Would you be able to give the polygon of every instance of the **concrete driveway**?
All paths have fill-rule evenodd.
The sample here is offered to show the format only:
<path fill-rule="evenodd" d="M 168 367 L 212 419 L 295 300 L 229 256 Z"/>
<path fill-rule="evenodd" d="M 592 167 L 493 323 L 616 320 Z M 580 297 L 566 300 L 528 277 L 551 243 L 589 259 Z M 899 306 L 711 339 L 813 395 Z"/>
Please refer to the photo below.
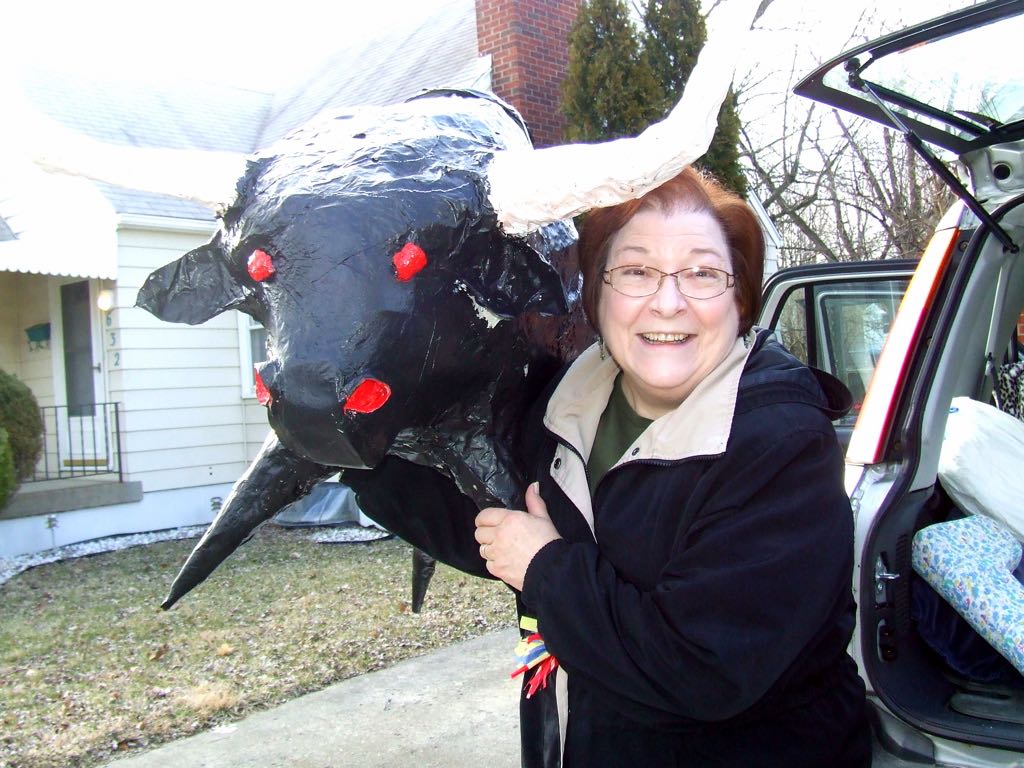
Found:
<path fill-rule="evenodd" d="M 464 642 L 369 674 L 358 676 L 223 727 L 107 764 L 112 768 L 340 768 L 344 766 L 371 766 L 375 768 L 480 768 L 516 768 L 520 765 L 518 717 L 519 680 L 509 679 L 518 632 L 512 629 Z"/>
<path fill-rule="evenodd" d="M 518 713 L 519 681 L 509 678 L 518 631 L 510 629 L 448 647 L 376 672 L 356 677 L 231 724 L 139 754 L 109 762 L 107 768 L 405 768 L 520 768 Z M 922 764 L 908 762 L 889 754 L 876 741 L 874 768 L 921 768 Z"/>

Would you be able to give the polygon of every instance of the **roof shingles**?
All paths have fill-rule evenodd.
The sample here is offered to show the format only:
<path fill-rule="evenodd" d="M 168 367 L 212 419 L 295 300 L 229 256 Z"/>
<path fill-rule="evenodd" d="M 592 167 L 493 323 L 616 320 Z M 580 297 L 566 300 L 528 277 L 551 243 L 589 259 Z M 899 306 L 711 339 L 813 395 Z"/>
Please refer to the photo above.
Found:
<path fill-rule="evenodd" d="M 322 112 L 350 106 L 393 104 L 430 87 L 479 87 L 481 77 L 487 84 L 483 61 L 478 58 L 474 0 L 448 0 L 433 10 L 428 24 L 394 23 L 356 46 L 327 54 L 308 78 L 274 94 L 204 82 L 144 83 L 126 78 L 115 81 L 41 71 L 30 72 L 24 86 L 27 96 L 47 114 L 99 141 L 136 146 L 224 151 L 248 154 L 267 145 Z M 212 220 L 213 212 L 203 205 L 173 197 L 97 184 L 118 213 Z"/>

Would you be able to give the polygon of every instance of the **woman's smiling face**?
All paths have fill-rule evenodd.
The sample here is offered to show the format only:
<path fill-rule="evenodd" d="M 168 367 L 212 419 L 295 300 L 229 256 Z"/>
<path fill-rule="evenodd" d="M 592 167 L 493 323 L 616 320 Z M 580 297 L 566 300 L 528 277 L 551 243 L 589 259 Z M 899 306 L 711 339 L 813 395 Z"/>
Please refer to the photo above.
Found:
<path fill-rule="evenodd" d="M 733 286 L 715 298 L 695 299 L 681 295 L 673 278 L 664 278 L 655 294 L 638 298 L 621 294 L 604 282 L 598 302 L 598 324 L 610 354 L 623 370 L 623 390 L 636 413 L 653 419 L 675 409 L 730 352 L 739 334 L 740 317 Z M 683 210 L 664 211 L 648 208 L 640 210 L 611 238 L 606 270 L 628 265 L 644 265 L 669 273 L 700 265 L 733 273 L 729 248 L 720 226 L 709 213 Z"/>

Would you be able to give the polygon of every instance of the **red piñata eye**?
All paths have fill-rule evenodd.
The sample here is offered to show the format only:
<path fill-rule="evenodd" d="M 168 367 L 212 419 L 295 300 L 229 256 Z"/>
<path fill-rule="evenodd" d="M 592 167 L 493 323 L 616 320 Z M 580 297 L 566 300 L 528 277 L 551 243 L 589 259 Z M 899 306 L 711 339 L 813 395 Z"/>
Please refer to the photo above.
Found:
<path fill-rule="evenodd" d="M 385 383 L 375 379 L 364 379 L 356 388 L 343 404 L 343 412 L 370 413 L 375 411 L 385 404 L 391 395 L 391 388 Z"/>
<path fill-rule="evenodd" d="M 260 249 L 255 249 L 247 261 L 247 270 L 252 279 L 258 282 L 264 281 L 274 274 L 276 270 L 273 264 L 271 256 L 266 252 Z"/>
<path fill-rule="evenodd" d="M 255 372 L 255 387 L 256 397 L 259 403 L 264 406 L 268 406 L 272 399 L 272 395 L 264 383 L 258 372 Z"/>
<path fill-rule="evenodd" d="M 392 258 L 398 280 L 403 282 L 409 280 L 427 265 L 427 257 L 422 248 L 411 242 L 405 244 Z"/>

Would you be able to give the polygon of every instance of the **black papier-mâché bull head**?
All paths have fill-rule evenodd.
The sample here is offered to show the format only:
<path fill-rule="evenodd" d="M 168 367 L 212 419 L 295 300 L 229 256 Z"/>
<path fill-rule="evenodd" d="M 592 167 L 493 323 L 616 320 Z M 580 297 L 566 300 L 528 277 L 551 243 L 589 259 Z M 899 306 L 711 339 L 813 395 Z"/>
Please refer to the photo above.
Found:
<path fill-rule="evenodd" d="M 578 303 L 580 285 L 572 248 L 576 233 L 566 217 L 638 197 L 674 175 L 705 152 L 714 133 L 719 108 L 729 90 L 741 41 L 763 0 L 729 0 L 699 57 L 680 102 L 667 117 L 632 139 L 533 150 L 524 123 L 514 110 L 491 95 L 468 91 L 432 91 L 393 107 L 363 109 L 318 121 L 291 134 L 250 161 L 212 241 L 153 273 L 139 292 L 138 305 L 169 321 L 200 323 L 229 308 L 245 312 L 267 327 L 269 359 L 258 368 L 257 391 L 274 429 L 177 576 L 163 607 L 168 607 L 203 580 L 263 522 L 340 468 L 359 473 L 364 490 L 392 455 L 414 471 L 439 470 L 475 505 L 520 505 L 525 478 L 511 451 L 526 406 L 558 365 L 590 342 Z M 445 515 L 447 510 L 417 508 L 408 515 Z"/>
<path fill-rule="evenodd" d="M 204 579 L 260 524 L 340 468 L 374 468 L 388 452 L 445 473 L 479 506 L 514 503 L 525 481 L 507 450 L 529 399 L 557 364 L 577 353 L 590 338 L 578 311 L 578 276 L 572 260 L 575 231 L 570 222 L 554 222 L 526 236 L 504 235 L 489 204 L 485 168 L 494 152 L 528 142 L 525 126 L 515 111 L 491 95 L 466 91 L 434 91 L 389 108 L 372 108 L 336 115 L 297 130 L 251 161 L 213 240 L 150 274 L 136 303 L 164 320 L 197 324 L 231 308 L 249 314 L 269 331 L 268 360 L 257 367 L 257 395 L 266 407 L 273 432 L 182 569 L 164 605 L 168 607 Z"/>

